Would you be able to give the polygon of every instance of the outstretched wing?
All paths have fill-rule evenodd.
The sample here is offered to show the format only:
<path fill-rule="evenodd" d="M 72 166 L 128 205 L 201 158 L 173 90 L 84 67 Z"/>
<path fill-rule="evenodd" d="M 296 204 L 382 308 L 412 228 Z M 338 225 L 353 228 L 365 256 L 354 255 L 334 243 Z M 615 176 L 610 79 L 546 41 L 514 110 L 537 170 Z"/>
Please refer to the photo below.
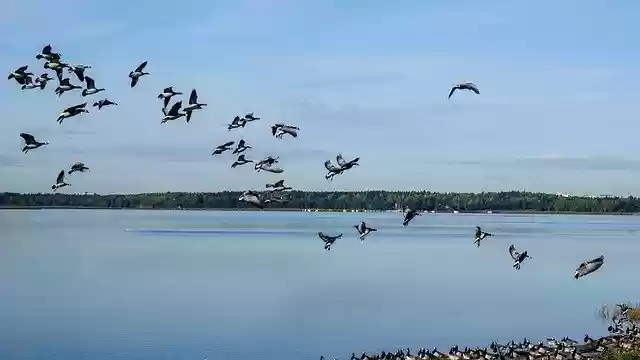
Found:
<path fill-rule="evenodd" d="M 20 135 L 24 140 L 27 145 L 30 145 L 35 144 L 36 141 L 34 137 L 30 134 L 24 133 L 20 133 Z"/>
<path fill-rule="evenodd" d="M 274 188 L 283 187 L 284 185 L 284 180 L 280 180 L 276 182 L 273 185 Z"/>
<path fill-rule="evenodd" d="M 218 147 L 223 147 L 225 148 L 230 146 L 234 144 L 236 142 L 234 141 L 230 141 Z"/>
<path fill-rule="evenodd" d="M 196 89 L 193 89 L 190 95 L 189 102 L 189 104 L 196 104 L 197 102 L 197 94 Z"/>
<path fill-rule="evenodd" d="M 326 160 L 324 164 L 325 167 L 328 171 L 333 172 L 340 170 L 340 169 L 336 167 L 332 164 L 330 160 Z"/>
<path fill-rule="evenodd" d="M 146 67 L 147 63 L 147 61 L 145 61 L 139 65 L 136 69 L 135 72 L 140 72 Z"/>
<path fill-rule="evenodd" d="M 343 158 L 342 154 L 338 154 L 336 158 L 336 159 L 338 166 L 343 167 L 346 165 L 346 161 Z"/>
<path fill-rule="evenodd" d="M 481 237 L 482 233 L 481 228 L 478 226 L 476 226 L 476 238 L 477 238 Z"/>
<path fill-rule="evenodd" d="M 175 103 L 174 104 L 171 108 L 169 112 L 169 114 L 173 115 L 177 115 L 182 105 L 182 101 L 179 101 Z"/>
<path fill-rule="evenodd" d="M 57 177 L 56 183 L 59 184 L 63 182 L 64 182 L 65 171 L 63 170 L 61 170 Z"/>
<path fill-rule="evenodd" d="M 467 83 L 466 86 L 467 84 L 468 89 L 473 91 L 474 93 L 479 94 L 481 93 L 479 91 L 475 84 L 471 83 Z"/>
<path fill-rule="evenodd" d="M 71 166 L 73 167 L 71 168 L 82 168 L 86 166 L 81 162 L 77 162 Z"/>
<path fill-rule="evenodd" d="M 519 259 L 520 255 L 520 254 L 516 249 L 514 245 L 510 245 L 509 250 L 510 255 L 514 261 L 517 261 Z"/>
<path fill-rule="evenodd" d="M 459 87 L 455 86 L 453 87 L 452 87 L 448 96 L 449 99 L 457 89 Z"/>
<path fill-rule="evenodd" d="M 322 241 L 326 243 L 328 240 L 329 242 L 328 236 L 322 232 L 318 232 L 317 234 Z"/>
<path fill-rule="evenodd" d="M 86 81 L 86 85 L 88 89 L 92 89 L 95 88 L 95 82 L 91 77 L 85 76 L 84 79 Z"/>

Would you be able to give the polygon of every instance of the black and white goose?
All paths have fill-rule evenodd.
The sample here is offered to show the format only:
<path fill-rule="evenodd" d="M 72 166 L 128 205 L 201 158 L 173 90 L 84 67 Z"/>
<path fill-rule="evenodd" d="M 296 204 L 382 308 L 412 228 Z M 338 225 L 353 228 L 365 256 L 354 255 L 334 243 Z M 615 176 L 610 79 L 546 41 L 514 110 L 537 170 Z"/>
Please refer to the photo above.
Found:
<path fill-rule="evenodd" d="M 62 123 L 64 119 L 75 116 L 81 113 L 89 113 L 89 111 L 85 109 L 85 108 L 87 104 L 85 101 L 85 103 L 73 106 L 66 109 L 60 114 L 57 120 L 57 122 L 61 124 Z"/>
<path fill-rule="evenodd" d="M 404 218 L 402 226 L 408 226 L 408 225 L 416 216 L 420 216 L 422 215 L 418 210 L 414 209 L 406 209 L 404 213 Z"/>
<path fill-rule="evenodd" d="M 65 92 L 70 91 L 74 89 L 79 89 L 83 88 L 81 86 L 73 85 L 70 83 L 70 79 L 69 78 L 65 78 L 60 81 L 59 86 L 55 89 L 56 95 L 60 96 Z"/>
<path fill-rule="evenodd" d="M 292 188 L 284 185 L 284 180 L 280 180 L 278 181 L 270 184 L 266 184 L 266 188 L 270 189 L 271 192 L 280 192 L 293 189 Z"/>
<path fill-rule="evenodd" d="M 35 149 L 45 145 L 49 145 L 49 142 L 38 142 L 31 134 L 25 133 L 20 133 L 20 136 L 24 139 L 25 143 L 25 145 L 22 150 L 22 152 L 26 154 L 29 150 Z"/>
<path fill-rule="evenodd" d="M 338 154 L 336 158 L 337 163 L 343 171 L 351 169 L 354 166 L 359 166 L 358 162 L 360 158 L 358 157 L 348 162 L 344 160 L 342 154 Z"/>
<path fill-rule="evenodd" d="M 68 70 L 70 73 L 74 73 L 80 82 L 84 82 L 85 78 L 84 74 L 85 70 L 91 68 L 91 66 L 87 65 L 69 65 Z"/>
<path fill-rule="evenodd" d="M 24 78 L 25 82 L 25 84 L 21 86 L 22 91 L 23 90 L 34 89 L 40 87 L 40 85 L 34 83 L 32 80 L 31 76 L 28 76 Z"/>
<path fill-rule="evenodd" d="M 510 245 L 509 250 L 510 255 L 514 261 L 513 267 L 519 270 L 521 266 L 521 263 L 527 258 L 531 258 L 526 251 L 519 253 L 516 249 L 514 245 Z"/>
<path fill-rule="evenodd" d="M 246 143 L 244 139 L 240 139 L 236 147 L 236 149 L 234 149 L 233 154 L 239 154 L 253 147 L 246 145 Z"/>
<path fill-rule="evenodd" d="M 603 265 L 604 259 L 604 254 L 599 257 L 582 263 L 575 269 L 574 278 L 577 279 L 581 277 L 585 276 L 599 269 Z"/>
<path fill-rule="evenodd" d="M 285 172 L 284 171 L 283 169 L 278 167 L 274 167 L 273 165 L 266 164 L 262 164 L 258 166 L 255 166 L 256 171 L 259 172 L 262 170 L 265 171 L 278 174 L 281 173 Z"/>
<path fill-rule="evenodd" d="M 174 91 L 173 86 L 169 86 L 163 90 L 163 92 L 158 95 L 158 99 L 163 99 L 164 104 L 163 108 L 167 107 L 172 97 L 178 95 L 182 95 L 182 92 L 178 92 Z"/>
<path fill-rule="evenodd" d="M 53 186 L 52 184 L 52 189 L 54 192 L 59 189 L 66 186 L 70 186 L 70 184 L 66 183 L 64 179 L 65 177 L 65 171 L 63 170 L 61 170 L 57 177 L 56 182 Z"/>
<path fill-rule="evenodd" d="M 129 73 L 129 77 L 131 78 L 131 82 L 130 85 L 132 89 L 137 83 L 140 77 L 145 75 L 149 75 L 149 73 L 143 71 L 147 64 L 147 61 L 142 62 L 137 68 Z"/>
<path fill-rule="evenodd" d="M 82 96 L 92 95 L 105 90 L 104 88 L 96 88 L 95 83 L 95 81 L 90 77 L 88 76 L 84 77 L 84 78 L 86 82 L 86 87 L 82 92 Z"/>
<path fill-rule="evenodd" d="M 261 119 L 259 117 L 254 117 L 254 112 L 252 112 L 247 114 L 243 117 L 243 118 L 248 122 L 259 120 Z"/>
<path fill-rule="evenodd" d="M 456 85 L 452 87 L 448 97 L 449 99 L 453 95 L 455 91 L 460 90 L 468 90 L 472 91 L 477 94 L 481 94 L 480 93 L 478 89 L 473 83 L 469 82 L 465 82 Z"/>
<path fill-rule="evenodd" d="M 229 124 L 228 128 L 229 132 L 230 130 L 240 128 L 244 128 L 247 122 L 244 118 L 240 118 L 239 116 L 235 116 L 231 124 Z"/>
<path fill-rule="evenodd" d="M 298 134 L 297 131 L 301 130 L 296 126 L 286 125 L 282 123 L 278 123 L 271 126 L 272 134 L 274 136 L 277 138 L 282 139 L 283 135 L 287 134 L 295 138 L 299 135 Z"/>
<path fill-rule="evenodd" d="M 164 108 L 163 111 L 166 115 L 162 118 L 161 123 L 165 123 L 168 121 L 175 120 L 186 115 L 184 112 L 180 112 L 180 109 L 182 105 L 182 101 L 176 101 L 178 102 L 174 103 L 170 110 L 166 113 Z"/>
<path fill-rule="evenodd" d="M 318 232 L 317 234 L 319 237 L 324 243 L 324 249 L 328 251 L 331 250 L 331 246 L 335 243 L 336 240 L 341 238 L 344 235 L 341 233 L 339 234 L 334 236 L 330 236 L 322 232 Z"/>
<path fill-rule="evenodd" d="M 47 69 L 54 70 L 59 81 L 63 80 L 63 69 L 69 65 L 61 62 L 58 60 L 55 61 L 48 61 L 44 64 L 44 68 Z"/>
<path fill-rule="evenodd" d="M 15 79 L 19 84 L 24 85 L 26 81 L 26 77 L 33 76 L 34 74 L 30 72 L 26 72 L 28 65 L 26 65 L 20 67 L 8 75 L 8 80 Z"/>
<path fill-rule="evenodd" d="M 190 121 L 191 115 L 194 110 L 198 110 L 203 108 L 204 107 L 208 105 L 204 103 L 198 103 L 198 96 L 196 90 L 197 89 L 192 89 L 190 96 L 188 105 L 182 110 L 187 114 L 186 116 L 186 120 L 187 124 Z"/>
<path fill-rule="evenodd" d="M 493 234 L 482 231 L 482 229 L 478 226 L 476 226 L 476 231 L 474 244 L 475 243 L 479 248 L 481 241 L 488 237 L 493 236 Z"/>
<path fill-rule="evenodd" d="M 259 168 L 263 166 L 271 166 L 279 162 L 279 157 L 273 158 L 272 156 L 268 156 L 265 158 L 255 163 L 254 168 L 254 169 L 259 171 Z"/>
<path fill-rule="evenodd" d="M 369 228 L 363 220 L 360 224 L 353 226 L 356 228 L 359 235 L 360 241 L 363 242 L 365 237 L 371 232 L 376 231 L 378 230 L 374 228 Z"/>
<path fill-rule="evenodd" d="M 103 107 L 106 106 L 115 105 L 113 106 L 118 105 L 116 102 L 113 102 L 105 98 L 97 101 L 93 103 L 94 108 L 95 107 L 97 106 L 99 110 Z"/>
<path fill-rule="evenodd" d="M 330 160 L 326 160 L 324 164 L 325 168 L 329 171 L 328 172 L 325 176 L 326 179 L 332 181 L 334 176 L 341 174 L 342 174 L 343 170 L 341 167 L 333 165 Z"/>
<path fill-rule="evenodd" d="M 237 167 L 237 166 L 246 164 L 254 161 L 245 159 L 245 155 L 244 154 L 240 154 L 237 159 L 231 166 L 233 168 Z"/>
<path fill-rule="evenodd" d="M 79 172 L 83 172 L 87 170 L 89 170 L 89 168 L 85 166 L 82 162 L 75 162 L 70 168 L 70 169 L 67 174 L 70 175 L 74 172 L 78 171 Z"/>
<path fill-rule="evenodd" d="M 47 73 L 44 73 L 42 74 L 33 81 L 37 84 L 39 84 L 40 89 L 42 90 L 45 88 L 48 81 L 52 80 Z"/>
<path fill-rule="evenodd" d="M 44 59 L 48 61 L 59 61 L 61 57 L 62 56 L 58 53 L 52 52 L 52 48 L 50 44 L 45 46 L 44 47 L 40 54 L 36 55 L 36 59 Z"/>
<path fill-rule="evenodd" d="M 213 151 L 212 155 L 218 155 L 224 153 L 225 151 L 229 151 L 231 150 L 231 146 L 235 143 L 234 141 L 230 141 L 226 143 L 216 147 Z"/>
<path fill-rule="evenodd" d="M 245 191 L 239 198 L 239 201 L 243 201 L 248 204 L 252 205 L 258 208 L 263 209 L 264 205 L 260 199 L 259 195 L 251 190 L 247 190 L 249 191 Z"/>

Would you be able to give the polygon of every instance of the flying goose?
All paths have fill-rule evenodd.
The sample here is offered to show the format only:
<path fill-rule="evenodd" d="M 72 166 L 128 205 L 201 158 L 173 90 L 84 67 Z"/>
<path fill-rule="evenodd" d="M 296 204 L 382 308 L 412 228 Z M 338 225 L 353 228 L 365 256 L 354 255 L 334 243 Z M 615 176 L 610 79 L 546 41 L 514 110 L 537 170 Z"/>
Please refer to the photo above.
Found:
<path fill-rule="evenodd" d="M 164 100 L 164 104 L 163 108 L 167 107 L 170 101 L 171 97 L 175 96 L 176 95 L 181 95 L 184 93 L 174 91 L 173 86 L 169 86 L 163 90 L 163 92 L 158 95 L 158 99 L 162 99 Z"/>
<path fill-rule="evenodd" d="M 298 136 L 297 131 L 300 130 L 297 126 L 286 125 L 282 123 L 278 123 L 271 126 L 272 134 L 274 136 L 277 138 L 282 139 L 284 134 L 288 134 L 295 138 Z"/>
<path fill-rule="evenodd" d="M 132 89 L 137 83 L 140 76 L 149 75 L 149 73 L 143 71 L 147 64 L 147 61 L 145 61 L 139 65 L 135 70 L 130 72 L 129 75 L 131 79 L 131 83 L 130 85 Z"/>
<path fill-rule="evenodd" d="M 279 195 L 274 195 L 272 194 L 270 198 L 264 200 L 264 203 L 274 203 L 283 204 L 289 201 L 290 200 L 286 197 Z"/>
<path fill-rule="evenodd" d="M 186 116 L 186 120 L 187 124 L 190 121 L 191 115 L 194 110 L 202 109 L 204 107 L 208 105 L 203 103 L 198 103 L 198 96 L 196 90 L 197 89 L 192 89 L 189 100 L 189 104 L 182 110 L 187 114 Z"/>
<path fill-rule="evenodd" d="M 33 89 L 41 86 L 33 83 L 31 76 L 26 76 L 24 79 L 25 84 L 21 86 L 21 88 L 22 90 Z"/>
<path fill-rule="evenodd" d="M 244 139 L 240 139 L 238 143 L 236 148 L 233 152 L 233 154 L 239 154 L 251 148 L 251 146 L 246 145 L 246 144 Z"/>
<path fill-rule="evenodd" d="M 328 251 L 331 250 L 331 246 L 335 243 L 336 240 L 341 238 L 344 235 L 341 233 L 339 234 L 334 236 L 330 236 L 322 232 L 318 232 L 317 234 L 320 238 L 325 244 L 324 249 Z"/>
<path fill-rule="evenodd" d="M 161 121 L 161 123 L 166 123 L 166 122 L 171 120 L 175 120 L 186 115 L 184 112 L 180 112 L 180 109 L 182 105 L 182 101 L 176 101 L 168 112 L 165 112 L 165 115 Z"/>
<path fill-rule="evenodd" d="M 86 87 L 87 88 L 82 91 L 82 96 L 92 95 L 105 90 L 104 88 L 96 88 L 95 85 L 95 81 L 90 77 L 88 76 L 84 77 L 84 78 L 86 82 Z"/>
<path fill-rule="evenodd" d="M 90 112 L 84 108 L 87 104 L 85 101 L 85 103 L 73 106 L 66 109 L 60 114 L 57 120 L 57 122 L 61 124 L 64 119 L 67 118 L 72 117 L 84 112 L 84 113 L 88 113 Z"/>
<path fill-rule="evenodd" d="M 514 245 L 510 245 L 509 250 L 510 255 L 514 261 L 513 267 L 519 270 L 522 262 L 527 258 L 532 258 L 528 255 L 527 251 L 522 252 L 524 253 L 519 253 L 516 249 Z"/>
<path fill-rule="evenodd" d="M 487 237 L 493 236 L 493 234 L 482 231 L 480 227 L 478 226 L 476 226 L 476 230 L 475 239 L 474 243 L 479 247 L 482 240 L 483 240 Z"/>
<path fill-rule="evenodd" d="M 84 82 L 85 80 L 84 72 L 87 68 L 88 69 L 92 67 L 88 65 L 70 65 L 67 70 L 71 73 L 75 73 L 76 76 L 80 82 Z"/>
<path fill-rule="evenodd" d="M 94 107 L 97 106 L 99 110 L 103 107 L 105 106 L 114 105 L 119 105 L 115 102 L 113 102 L 105 98 L 106 99 L 102 99 L 95 102 L 93 104 Z"/>
<path fill-rule="evenodd" d="M 56 182 L 53 186 L 52 184 L 52 189 L 54 192 L 58 189 L 66 186 L 70 186 L 70 184 L 66 183 L 64 180 L 65 175 L 65 171 L 64 170 L 60 170 L 62 171 L 58 174 Z"/>
<path fill-rule="evenodd" d="M 417 211 L 419 210 L 413 209 L 406 209 L 406 211 L 404 213 L 404 218 L 402 226 L 408 226 L 408 225 L 412 219 L 413 220 L 416 216 L 420 216 L 423 215 Z"/>
<path fill-rule="evenodd" d="M 326 179 L 332 181 L 334 176 L 337 175 L 342 174 L 343 170 L 341 167 L 338 167 L 332 164 L 330 160 L 326 160 L 324 164 L 325 168 L 329 171 L 328 172 L 325 176 Z"/>
<path fill-rule="evenodd" d="M 70 175 L 74 172 L 79 171 L 79 172 L 83 172 L 87 170 L 89 170 L 89 168 L 85 166 L 82 162 L 75 162 L 70 168 L 70 169 L 67 174 Z"/>
<path fill-rule="evenodd" d="M 259 117 L 255 117 L 253 112 L 247 114 L 242 118 L 249 122 L 258 120 L 260 119 Z"/>
<path fill-rule="evenodd" d="M 292 188 L 284 185 L 284 180 L 280 180 L 276 182 L 271 184 L 266 184 L 266 188 L 270 188 L 270 191 L 273 192 L 279 192 L 289 190 L 293 189 Z"/>
<path fill-rule="evenodd" d="M 250 190 L 247 191 L 246 191 L 239 197 L 239 201 L 243 201 L 246 203 L 262 209 L 264 208 L 264 206 L 258 195 L 254 192 Z"/>
<path fill-rule="evenodd" d="M 50 143 L 48 142 L 38 142 L 31 134 L 25 133 L 20 133 L 20 136 L 23 138 L 25 142 L 25 146 L 23 147 L 22 152 L 26 154 L 29 150 L 35 149 L 40 147 L 44 145 L 48 145 Z"/>
<path fill-rule="evenodd" d="M 377 231 L 377 229 L 367 227 L 367 226 L 364 221 L 361 221 L 359 225 L 354 225 L 355 229 L 356 228 L 360 238 L 360 241 L 363 242 L 365 237 L 371 232 L 373 231 Z"/>
<path fill-rule="evenodd" d="M 59 81 L 63 80 L 63 69 L 68 66 L 68 64 L 60 62 L 58 61 L 60 60 L 52 61 L 54 60 L 45 62 L 44 67 L 46 69 L 54 70 Z"/>
<path fill-rule="evenodd" d="M 456 90 L 469 90 L 475 92 L 476 94 L 480 94 L 479 90 L 477 88 L 473 83 L 469 82 L 464 82 L 453 86 L 449 94 L 448 98 L 452 98 L 451 97 Z"/>
<path fill-rule="evenodd" d="M 342 171 L 350 169 L 354 166 L 359 166 L 358 162 L 360 158 L 358 157 L 348 162 L 345 161 L 342 155 L 343 154 L 338 154 L 336 158 L 337 163 L 339 167 L 343 170 Z"/>
<path fill-rule="evenodd" d="M 212 155 L 216 155 L 224 153 L 223 152 L 231 150 L 230 146 L 231 147 L 235 142 L 234 141 L 230 141 L 226 143 L 216 147 L 213 151 Z"/>
<path fill-rule="evenodd" d="M 55 53 L 51 51 L 52 49 L 51 44 L 44 46 L 40 54 L 36 55 L 36 59 L 43 59 L 43 58 L 48 61 L 59 61 L 61 56 L 59 53 Z"/>
<path fill-rule="evenodd" d="M 255 166 L 256 171 L 258 172 L 262 170 L 269 172 L 275 173 L 279 174 L 284 172 L 283 168 L 275 167 L 272 165 L 268 164 L 264 163 L 266 164 L 260 164 L 259 166 Z"/>
<path fill-rule="evenodd" d="M 235 116 L 231 124 L 229 124 L 228 129 L 229 131 L 233 129 L 241 128 L 242 127 L 243 129 L 247 122 L 247 120 L 238 116 Z"/>
<path fill-rule="evenodd" d="M 30 72 L 26 72 L 28 65 L 24 65 L 12 72 L 8 75 L 8 80 L 15 79 L 19 84 L 24 85 L 25 81 L 28 76 L 33 76 L 34 74 Z"/>
<path fill-rule="evenodd" d="M 47 73 L 44 73 L 38 77 L 33 81 L 40 86 L 40 87 L 42 91 L 45 87 L 48 81 L 52 80 Z"/>
<path fill-rule="evenodd" d="M 575 279 L 585 276 L 599 269 L 603 264 L 604 260 L 604 256 L 602 255 L 599 257 L 582 263 L 576 268 L 574 276 Z"/>
<path fill-rule="evenodd" d="M 56 95 L 60 96 L 65 92 L 75 89 L 81 89 L 81 86 L 73 85 L 70 83 L 70 79 L 68 78 L 64 78 L 59 82 L 59 86 L 55 89 Z"/>
<path fill-rule="evenodd" d="M 270 156 L 267 156 L 266 158 L 255 163 L 254 168 L 254 169 L 259 171 L 259 169 L 263 166 L 271 166 L 279 162 L 279 157 L 274 158 Z"/>
<path fill-rule="evenodd" d="M 244 154 L 240 154 L 237 159 L 231 166 L 233 168 L 237 167 L 237 166 L 246 164 L 254 161 L 245 159 L 245 155 Z"/>

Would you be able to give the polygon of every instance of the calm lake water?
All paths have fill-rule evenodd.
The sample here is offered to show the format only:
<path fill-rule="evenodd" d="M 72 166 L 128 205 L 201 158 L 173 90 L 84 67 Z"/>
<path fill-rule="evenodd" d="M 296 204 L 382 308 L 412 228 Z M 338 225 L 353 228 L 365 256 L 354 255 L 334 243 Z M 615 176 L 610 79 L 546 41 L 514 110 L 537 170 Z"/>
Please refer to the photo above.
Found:
<path fill-rule="evenodd" d="M 603 334 L 607 328 L 593 314 L 604 303 L 640 300 L 637 278 L 640 249 L 640 217 L 628 216 L 456 214 L 426 214 L 413 220 L 408 228 L 401 228 L 401 213 L 333 213 L 90 210 L 0 210 L 0 359 L 217 359 L 318 359 L 320 355 L 345 359 L 353 352 L 412 347 L 483 346 L 492 340 L 571 336 L 576 339 Z M 605 265 L 597 272 L 575 281 L 572 276 L 577 263 L 605 254 Z M 516 272 L 507 249 L 511 243 L 533 256 Z M 317 231 L 346 234 L 327 253 L 316 235 Z M 360 244 L 353 226 L 361 220 L 380 229 Z M 497 235 L 476 248 L 473 243 L 476 224 Z"/>

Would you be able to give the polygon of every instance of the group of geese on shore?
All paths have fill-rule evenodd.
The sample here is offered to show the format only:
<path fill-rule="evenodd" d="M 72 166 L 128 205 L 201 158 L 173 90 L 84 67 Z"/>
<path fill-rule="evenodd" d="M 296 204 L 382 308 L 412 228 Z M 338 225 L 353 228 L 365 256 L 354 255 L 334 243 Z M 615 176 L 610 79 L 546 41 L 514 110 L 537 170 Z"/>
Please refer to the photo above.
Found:
<path fill-rule="evenodd" d="M 640 347 L 640 327 L 630 321 L 627 315 L 630 308 L 624 304 L 618 304 L 620 313 L 612 318 L 613 324 L 608 326 L 609 334 L 597 339 L 591 338 L 588 334 L 584 335 L 583 344 L 579 344 L 578 341 L 565 337 L 559 340 L 552 337 L 546 339 L 546 343 L 541 341 L 534 343 L 526 338 L 519 342 L 513 340 L 503 344 L 493 341 L 486 347 L 467 348 L 461 349 L 457 345 L 453 345 L 448 352 L 441 352 L 435 347 L 431 350 L 419 347 L 413 355 L 408 347 L 406 350 L 399 349 L 394 352 L 382 352 L 368 355 L 363 349 L 359 357 L 354 352 L 350 356 L 350 360 L 589 360 L 599 358 L 606 349 L 612 350 L 619 349 L 628 349 Z M 320 360 L 325 360 L 324 356 L 320 356 Z"/>

